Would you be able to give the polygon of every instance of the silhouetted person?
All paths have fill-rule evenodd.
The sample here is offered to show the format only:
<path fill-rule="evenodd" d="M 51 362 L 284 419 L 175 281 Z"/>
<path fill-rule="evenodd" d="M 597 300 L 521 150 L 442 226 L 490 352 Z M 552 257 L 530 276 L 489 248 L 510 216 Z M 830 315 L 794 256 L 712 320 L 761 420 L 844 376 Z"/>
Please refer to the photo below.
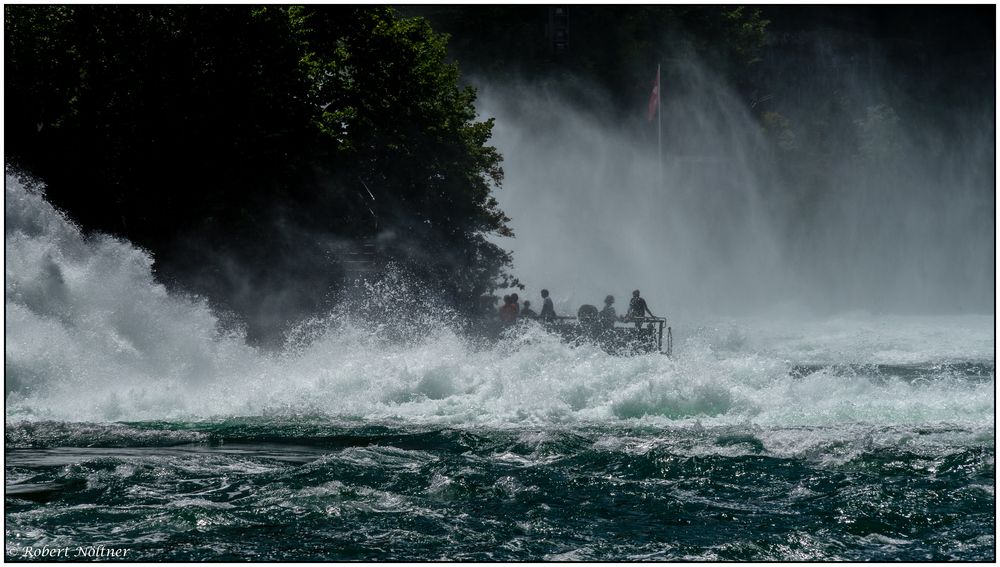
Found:
<path fill-rule="evenodd" d="M 605 299 L 605 306 L 600 312 L 600 319 L 602 326 L 606 329 L 613 328 L 616 317 L 616 311 L 613 306 L 614 302 L 614 298 L 612 295 L 608 295 Z"/>
<path fill-rule="evenodd" d="M 596 338 L 600 331 L 600 327 L 599 311 L 595 306 L 588 304 L 584 304 L 578 309 L 577 318 L 580 330 L 589 338 Z"/>
<path fill-rule="evenodd" d="M 644 299 L 640 297 L 640 290 L 634 290 L 632 294 L 632 299 L 630 300 L 629 309 L 625 317 L 629 320 L 636 320 L 637 328 L 641 323 L 641 319 L 645 318 L 647 313 L 651 317 L 655 317 L 649 309 Z"/>
<path fill-rule="evenodd" d="M 530 307 L 530 301 L 526 299 L 523 303 L 523 308 L 520 312 L 521 317 L 531 318 L 533 319 L 538 317 L 538 314 L 533 311 Z"/>
<path fill-rule="evenodd" d="M 595 306 L 588 304 L 583 304 L 578 310 L 577 318 L 581 323 L 586 322 L 593 322 L 598 320 L 599 312 Z"/>
<path fill-rule="evenodd" d="M 546 289 L 541 290 L 541 295 L 544 301 L 542 309 L 539 315 L 542 320 L 548 322 L 553 320 L 557 317 L 555 313 L 553 303 L 549 296 L 549 291 Z"/>
<path fill-rule="evenodd" d="M 498 312 L 501 322 L 506 326 L 513 325 L 516 321 L 518 313 L 518 308 L 515 300 L 516 296 L 506 295 L 504 298 L 504 305 L 500 307 Z"/>

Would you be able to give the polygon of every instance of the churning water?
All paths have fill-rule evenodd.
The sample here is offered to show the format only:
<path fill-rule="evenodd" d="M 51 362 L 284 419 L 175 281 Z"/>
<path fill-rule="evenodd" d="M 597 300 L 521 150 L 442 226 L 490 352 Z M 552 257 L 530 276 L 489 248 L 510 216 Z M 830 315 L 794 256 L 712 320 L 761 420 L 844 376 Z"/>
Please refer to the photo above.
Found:
<path fill-rule="evenodd" d="M 125 550 L 130 560 L 296 559 L 301 560 L 646 560 L 691 559 L 749 560 L 989 560 L 995 556 L 994 325 L 993 316 L 907 317 L 851 313 L 818 321 L 751 319 L 706 321 L 675 329 L 675 356 L 613 357 L 589 346 L 571 347 L 532 325 L 494 345 L 474 345 L 448 323 L 415 316 L 407 339 L 385 322 L 357 321 L 344 312 L 310 322 L 277 354 L 247 347 L 238 328 L 227 328 L 201 299 L 172 294 L 154 280 L 149 254 L 113 237 L 87 237 L 25 184 L 8 174 L 5 193 L 6 547 L 9 559 L 37 558 L 39 550 L 102 553 Z M 368 290 L 371 301 L 393 293 L 377 283 Z"/>

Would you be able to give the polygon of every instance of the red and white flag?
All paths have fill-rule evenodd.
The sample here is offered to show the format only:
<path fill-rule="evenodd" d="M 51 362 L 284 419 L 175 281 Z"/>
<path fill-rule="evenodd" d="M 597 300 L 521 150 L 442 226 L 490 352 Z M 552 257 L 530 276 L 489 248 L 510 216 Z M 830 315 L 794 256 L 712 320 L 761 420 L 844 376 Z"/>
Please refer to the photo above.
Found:
<path fill-rule="evenodd" d="M 647 118 L 648 122 L 652 120 L 657 110 L 659 104 L 660 86 L 660 70 L 658 66 L 655 82 L 654 80 L 653 87 L 648 104 Z"/>

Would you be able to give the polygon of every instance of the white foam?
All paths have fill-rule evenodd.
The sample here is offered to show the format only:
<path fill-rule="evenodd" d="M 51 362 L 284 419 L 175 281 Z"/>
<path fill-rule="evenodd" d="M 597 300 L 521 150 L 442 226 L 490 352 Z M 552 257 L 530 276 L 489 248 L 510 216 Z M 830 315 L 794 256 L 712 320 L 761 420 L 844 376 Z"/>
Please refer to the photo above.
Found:
<path fill-rule="evenodd" d="M 377 328 L 357 322 L 318 319 L 309 325 L 308 337 L 279 354 L 265 354 L 247 346 L 241 336 L 220 331 L 217 319 L 203 300 L 170 294 L 151 274 L 151 256 L 128 243 L 107 237 L 87 238 L 39 195 L 8 174 L 6 186 L 6 420 L 46 419 L 88 421 L 204 418 L 235 415 L 314 414 L 457 424 L 550 424 L 633 420 L 653 424 L 754 424 L 785 427 L 859 423 L 889 424 L 940 423 L 993 424 L 994 378 L 971 380 L 942 371 L 920 380 L 820 370 L 798 378 L 791 371 L 795 364 L 935 364 L 958 361 L 991 361 L 994 344 L 992 316 L 911 317 L 851 314 L 823 321 L 751 320 L 700 323 L 679 330 L 675 356 L 612 357 L 591 346 L 570 347 L 535 325 L 489 349 L 475 349 L 443 323 L 406 342 L 383 341 Z"/>

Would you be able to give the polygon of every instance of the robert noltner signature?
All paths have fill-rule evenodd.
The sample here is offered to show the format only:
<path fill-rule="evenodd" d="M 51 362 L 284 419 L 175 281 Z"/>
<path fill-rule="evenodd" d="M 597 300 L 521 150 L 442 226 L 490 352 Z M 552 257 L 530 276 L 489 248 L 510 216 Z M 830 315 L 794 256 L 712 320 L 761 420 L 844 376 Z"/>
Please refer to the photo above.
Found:
<path fill-rule="evenodd" d="M 24 559 L 61 558 L 65 559 L 86 558 L 127 558 L 131 548 L 116 548 L 103 545 L 96 546 L 58 547 L 43 546 L 39 547 L 28 546 L 22 548 L 12 547 L 7 549 L 7 556 Z"/>

